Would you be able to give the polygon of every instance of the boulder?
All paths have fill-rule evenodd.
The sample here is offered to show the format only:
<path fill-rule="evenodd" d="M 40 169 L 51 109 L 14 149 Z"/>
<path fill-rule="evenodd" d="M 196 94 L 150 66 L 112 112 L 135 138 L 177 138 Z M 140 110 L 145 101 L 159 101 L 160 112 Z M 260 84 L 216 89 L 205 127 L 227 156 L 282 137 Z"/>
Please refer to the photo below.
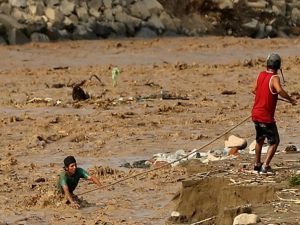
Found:
<path fill-rule="evenodd" d="M 259 220 L 259 219 L 257 215 L 253 214 L 251 214 L 243 213 L 239 215 L 234 218 L 234 220 L 233 225 L 240 225 L 255 224 L 260 221 Z"/>
<path fill-rule="evenodd" d="M 127 32 L 125 24 L 121 22 L 110 22 L 108 23 L 109 25 L 112 29 L 114 34 L 119 37 L 125 37 L 126 35 L 126 30 Z"/>
<path fill-rule="evenodd" d="M 21 8 L 25 8 L 27 5 L 27 0 L 9 0 L 9 4 L 14 7 Z"/>
<path fill-rule="evenodd" d="M 61 3 L 60 7 L 60 11 L 66 16 L 68 16 L 73 13 L 74 9 L 75 9 L 75 5 L 74 1 L 64 0 Z"/>
<path fill-rule="evenodd" d="M 231 0 L 213 0 L 213 3 L 214 1 L 217 5 L 217 6 L 220 10 L 227 9 L 232 9 L 234 4 L 233 5 L 233 1 Z"/>
<path fill-rule="evenodd" d="M 7 35 L 8 43 L 11 45 L 21 44 L 25 44 L 29 42 L 30 42 L 30 41 L 21 30 L 15 28 L 11 28 L 10 30 L 9 28 Z"/>
<path fill-rule="evenodd" d="M 64 18 L 64 16 L 62 12 L 58 9 L 49 8 L 49 7 L 45 10 L 45 14 L 50 21 L 55 22 L 62 22 Z"/>
<path fill-rule="evenodd" d="M 90 7 L 89 12 L 90 15 L 96 17 L 94 18 L 99 18 L 101 15 L 100 11 L 95 8 L 91 8 Z"/>
<path fill-rule="evenodd" d="M 104 16 L 104 20 L 107 21 L 114 21 L 115 19 L 113 14 L 112 9 L 105 9 L 103 14 Z"/>
<path fill-rule="evenodd" d="M 50 40 L 48 36 L 42 33 L 34 32 L 36 33 L 32 33 L 30 37 L 30 38 L 32 42 L 49 42 Z"/>
<path fill-rule="evenodd" d="M 29 5 L 28 8 L 29 13 L 34 16 L 43 16 L 45 12 L 45 7 L 43 3 L 42 2 L 38 2 L 38 3 L 35 4 L 37 5 Z"/>
<path fill-rule="evenodd" d="M 293 8 L 291 14 L 291 19 L 294 24 L 299 25 L 300 23 L 300 10 L 297 8 Z"/>
<path fill-rule="evenodd" d="M 138 1 L 134 4 L 133 4 L 129 7 L 129 11 L 132 16 L 139 18 L 143 20 L 148 20 L 146 19 L 150 18 L 151 14 L 149 10 L 146 6 L 146 3 L 143 1 Z"/>
<path fill-rule="evenodd" d="M 77 16 L 80 21 L 84 21 L 84 22 L 88 21 L 89 16 L 87 7 L 77 7 L 75 11 L 76 11 L 76 14 Z"/>
<path fill-rule="evenodd" d="M 90 40 L 97 39 L 97 36 L 91 31 L 93 30 L 91 30 L 86 26 L 88 25 L 83 24 L 79 24 L 75 29 L 72 35 L 72 39 L 75 40 Z"/>
<path fill-rule="evenodd" d="M 60 4 L 60 0 L 44 0 L 44 4 L 45 2 L 46 6 L 50 7 L 57 6 L 61 5 Z"/>
<path fill-rule="evenodd" d="M 147 27 L 143 27 L 136 33 L 135 37 L 142 38 L 153 38 L 157 37 L 157 33 L 151 29 Z"/>
<path fill-rule="evenodd" d="M 1 35 L 0 37 L 0 45 L 7 45 L 7 43 L 3 37 Z"/>
<path fill-rule="evenodd" d="M 107 9 L 113 8 L 112 7 L 112 0 L 103 0 L 104 7 Z"/>
<path fill-rule="evenodd" d="M 285 0 L 279 0 L 275 1 L 273 0 L 272 3 L 273 4 L 272 7 L 272 11 L 277 15 L 285 16 L 287 12 L 287 6 Z"/>
<path fill-rule="evenodd" d="M 164 12 L 161 13 L 159 18 L 160 18 L 161 23 L 163 24 L 166 30 L 173 31 L 177 32 L 178 31 L 178 27 L 179 27 L 176 23 L 171 17 L 169 14 L 164 11 Z"/>
<path fill-rule="evenodd" d="M 156 30 L 159 32 L 157 33 L 162 33 L 162 32 L 165 28 L 163 24 L 158 16 L 154 14 L 154 16 L 153 14 L 146 23 L 146 26 L 148 26 L 154 30 Z"/>
<path fill-rule="evenodd" d="M 89 10 L 90 9 L 92 9 L 96 11 L 99 11 L 103 5 L 103 0 L 90 0 L 88 3 Z"/>
<path fill-rule="evenodd" d="M 134 35 L 136 30 L 140 28 L 141 24 L 142 21 L 139 19 L 135 17 L 129 15 L 124 12 L 118 12 L 120 13 L 116 13 L 115 18 L 116 21 L 119 22 L 124 23 L 126 25 L 127 31 L 130 36 L 132 36 Z"/>
<path fill-rule="evenodd" d="M 20 24 L 15 18 L 9 15 L 1 14 L 0 15 L 0 23 L 4 25 L 7 28 L 13 28 L 20 29 L 24 28 L 24 25 Z"/>
<path fill-rule="evenodd" d="M 251 36 L 251 37 L 255 36 L 257 31 L 258 31 L 259 27 L 259 21 L 255 19 L 252 18 L 251 21 L 246 23 L 242 24 L 243 30 L 243 34 L 246 36 Z"/>
<path fill-rule="evenodd" d="M 108 24 L 104 22 L 96 22 L 96 24 L 94 28 L 94 33 L 99 37 L 106 38 L 111 34 L 113 30 L 112 29 L 109 25 L 110 24 Z"/>
<path fill-rule="evenodd" d="M 151 14 L 155 14 L 159 15 L 164 9 L 162 5 L 156 0 L 142 0 L 140 1 L 144 2 L 145 6 L 150 12 Z"/>
<path fill-rule="evenodd" d="M 0 5 L 0 13 L 2 13 L 8 15 L 11 13 L 11 9 L 12 9 L 11 5 L 9 3 L 5 3 L 5 2 L 1 4 Z"/>

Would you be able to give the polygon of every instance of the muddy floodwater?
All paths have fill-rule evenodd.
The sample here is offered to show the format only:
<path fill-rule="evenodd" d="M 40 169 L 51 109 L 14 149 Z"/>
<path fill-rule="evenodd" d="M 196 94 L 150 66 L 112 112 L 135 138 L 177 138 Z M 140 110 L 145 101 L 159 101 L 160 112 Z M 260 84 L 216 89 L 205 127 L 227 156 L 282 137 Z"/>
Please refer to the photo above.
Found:
<path fill-rule="evenodd" d="M 284 77 L 286 81 L 284 88 L 296 99 L 300 98 L 300 39 L 267 39 L 261 40 L 245 38 L 220 37 L 191 38 L 135 39 L 65 42 L 46 44 L 30 44 L 22 46 L 0 46 L 0 116 L 1 120 L 0 131 L 0 224 L 26 224 L 30 225 L 59 224 L 146 224 L 152 225 L 166 224 L 177 203 L 173 198 L 182 188 L 182 181 L 188 174 L 186 167 L 180 166 L 158 170 L 142 176 L 127 180 L 112 187 L 91 192 L 81 196 L 80 193 L 95 188 L 93 184 L 82 180 L 75 192 L 83 199 L 84 204 L 80 210 L 73 209 L 56 199 L 53 194 L 58 176 L 62 169 L 64 156 L 72 155 L 76 157 L 79 167 L 85 168 L 100 179 L 104 185 L 140 172 L 145 169 L 129 169 L 119 166 L 125 163 L 151 159 L 155 153 L 171 153 L 181 149 L 189 151 L 202 146 L 249 116 L 253 102 L 251 88 L 259 72 L 265 69 L 265 60 L 269 52 L 275 52 L 281 54 Z M 295 106 L 279 101 L 276 115 L 276 119 L 281 139 L 279 151 L 291 144 L 299 146 L 300 127 L 299 104 Z M 238 134 L 250 143 L 255 139 L 255 131 L 252 122 L 248 120 L 233 130 L 230 134 Z M 73 101 L 72 96 L 72 87 L 86 79 L 82 89 L 89 94 L 90 98 L 84 101 Z M 224 137 L 200 151 L 224 148 Z M 114 66 L 122 70 L 115 87 L 112 82 L 111 71 Z M 286 155 L 278 154 L 273 160 L 277 163 L 284 162 Z M 253 155 L 248 155 L 245 162 L 253 163 Z M 236 158 L 232 163 L 238 162 L 242 158 Z M 288 213 L 281 218 L 290 218 Z M 163 94 L 172 97 L 164 99 Z M 101 81 L 91 76 L 96 75 Z M 207 168 L 211 165 L 202 165 Z"/>

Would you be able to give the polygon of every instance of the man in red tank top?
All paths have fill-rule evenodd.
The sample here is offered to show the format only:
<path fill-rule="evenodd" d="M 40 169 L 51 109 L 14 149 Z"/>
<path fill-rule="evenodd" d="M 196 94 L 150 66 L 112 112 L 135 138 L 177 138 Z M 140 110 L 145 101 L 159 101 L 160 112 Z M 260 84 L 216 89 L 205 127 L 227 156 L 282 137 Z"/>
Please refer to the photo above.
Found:
<path fill-rule="evenodd" d="M 256 145 L 255 149 L 256 155 L 256 159 L 254 169 L 259 172 L 266 174 L 272 172 L 270 165 L 269 165 L 276 151 L 280 141 L 278 132 L 274 116 L 278 99 L 278 95 L 287 100 L 292 104 L 295 105 L 296 101 L 288 95 L 286 91 L 282 88 L 279 77 L 276 72 L 281 68 L 281 57 L 277 54 L 270 54 L 267 59 L 267 70 L 260 73 L 257 78 L 252 91 L 255 95 L 255 99 L 254 104 L 252 110 L 252 119 L 255 125 L 256 133 Z M 266 138 L 267 138 L 269 145 L 270 145 L 263 163 L 261 161 L 261 155 L 262 147 Z"/>

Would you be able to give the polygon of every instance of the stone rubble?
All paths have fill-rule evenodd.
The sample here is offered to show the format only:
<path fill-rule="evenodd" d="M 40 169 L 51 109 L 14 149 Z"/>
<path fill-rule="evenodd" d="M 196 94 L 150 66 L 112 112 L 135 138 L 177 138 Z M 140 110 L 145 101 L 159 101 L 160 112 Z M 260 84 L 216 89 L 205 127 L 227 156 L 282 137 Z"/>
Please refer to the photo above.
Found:
<path fill-rule="evenodd" d="M 0 0 L 0 45 L 7 44 L 22 44 L 30 42 L 45 42 L 69 39 L 74 40 L 125 37 L 144 37 L 171 36 L 183 35 L 188 36 L 217 35 L 246 36 L 254 38 L 291 37 L 299 35 L 300 15 L 300 1 L 296 0 L 202 0 L 197 2 L 190 0 L 184 1 L 181 7 L 176 7 L 177 0 L 71 0 Z"/>

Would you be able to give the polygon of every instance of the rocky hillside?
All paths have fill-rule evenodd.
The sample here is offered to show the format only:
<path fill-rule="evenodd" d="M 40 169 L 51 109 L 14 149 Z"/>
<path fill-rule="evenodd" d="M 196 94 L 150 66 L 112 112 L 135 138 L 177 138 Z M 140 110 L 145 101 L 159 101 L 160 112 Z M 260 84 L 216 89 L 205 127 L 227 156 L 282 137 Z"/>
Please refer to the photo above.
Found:
<path fill-rule="evenodd" d="M 68 39 L 74 40 L 125 37 L 150 37 L 183 35 L 187 36 L 220 35 L 247 36 L 255 38 L 278 37 L 290 37 L 300 34 L 300 1 L 296 0 L 0 0 L 0 44 L 21 44 L 29 42 L 44 42 Z"/>

